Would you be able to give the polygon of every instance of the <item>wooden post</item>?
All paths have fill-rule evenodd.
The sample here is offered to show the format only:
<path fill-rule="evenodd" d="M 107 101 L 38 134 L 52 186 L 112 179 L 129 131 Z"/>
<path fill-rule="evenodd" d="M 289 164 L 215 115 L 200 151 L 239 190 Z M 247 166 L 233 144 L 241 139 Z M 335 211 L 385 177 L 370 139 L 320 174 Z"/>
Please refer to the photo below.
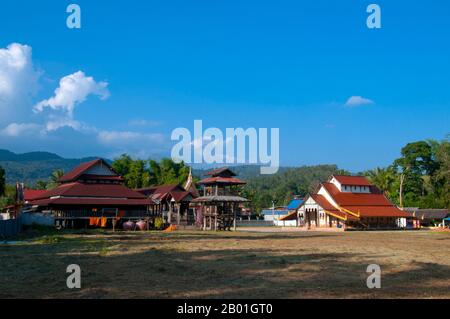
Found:
<path fill-rule="evenodd" d="M 233 204 L 232 208 L 233 207 L 234 218 L 233 225 L 234 231 L 236 231 L 236 209 Z"/>

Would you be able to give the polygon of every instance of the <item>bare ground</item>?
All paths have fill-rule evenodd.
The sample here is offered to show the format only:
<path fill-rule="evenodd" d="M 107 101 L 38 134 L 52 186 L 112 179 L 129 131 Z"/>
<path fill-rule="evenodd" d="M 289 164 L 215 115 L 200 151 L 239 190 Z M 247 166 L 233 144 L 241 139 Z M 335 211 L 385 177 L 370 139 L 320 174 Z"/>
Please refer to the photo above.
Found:
<path fill-rule="evenodd" d="M 135 233 L 89 231 L 78 233 L 54 233 L 36 236 L 12 245 L 0 245 L 0 298 L 450 298 L 450 233 L 425 231 L 365 232 L 328 233 L 324 232 L 210 232 L 178 231 L 170 233 L 155 232 Z M 66 267 L 70 264 L 79 264 L 82 270 L 82 289 L 72 291 L 66 287 Z M 366 285 L 367 274 L 366 269 L 369 264 L 379 264 L 382 270 L 382 289 L 368 289 Z"/>

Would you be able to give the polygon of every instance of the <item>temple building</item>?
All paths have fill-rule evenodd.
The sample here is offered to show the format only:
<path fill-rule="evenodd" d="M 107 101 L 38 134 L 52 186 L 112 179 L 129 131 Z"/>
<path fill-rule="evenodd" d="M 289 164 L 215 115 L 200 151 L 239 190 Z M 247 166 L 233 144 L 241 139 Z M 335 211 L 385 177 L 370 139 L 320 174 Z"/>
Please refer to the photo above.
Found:
<path fill-rule="evenodd" d="M 125 220 L 144 220 L 148 223 L 152 222 L 157 213 L 155 209 L 155 203 L 142 194 L 124 186 L 122 177 L 118 175 L 108 163 L 100 158 L 82 164 L 66 174 L 59 179 L 59 186 L 54 189 L 43 192 L 35 193 L 28 203 L 36 211 L 45 211 L 50 213 L 54 216 L 56 224 L 65 227 L 82 227 L 92 225 L 93 218 L 101 222 L 101 227 L 115 227 L 117 222 Z"/>
<path fill-rule="evenodd" d="M 138 189 L 136 191 L 144 195 L 154 203 L 154 207 L 158 215 L 162 216 L 166 224 L 190 226 L 195 224 L 195 213 L 194 209 L 190 207 L 190 204 L 194 198 L 200 197 L 193 180 L 192 171 L 191 169 L 189 175 L 184 187 L 178 184 L 156 186 Z"/>
<path fill-rule="evenodd" d="M 406 219 L 410 216 L 401 210 L 386 198 L 382 192 L 368 181 L 366 177 L 360 176 L 352 176 L 332 175 L 327 182 L 320 184 L 315 193 L 308 196 L 298 210 L 283 218 L 287 220 L 297 218 L 299 227 L 304 227 L 305 229 L 332 228 L 344 230 L 357 229 L 391 229 L 406 228 Z"/>
<path fill-rule="evenodd" d="M 245 182 L 237 178 L 235 173 L 228 168 L 220 168 L 209 172 L 206 174 L 208 177 L 196 183 L 203 187 L 203 191 L 202 196 L 196 198 L 192 201 L 192 205 L 197 205 L 196 214 L 197 221 L 202 222 L 202 230 L 230 230 L 232 226 L 236 227 L 235 221 L 237 216 L 240 212 L 242 204 L 250 201 L 240 196 L 240 193 Z"/>

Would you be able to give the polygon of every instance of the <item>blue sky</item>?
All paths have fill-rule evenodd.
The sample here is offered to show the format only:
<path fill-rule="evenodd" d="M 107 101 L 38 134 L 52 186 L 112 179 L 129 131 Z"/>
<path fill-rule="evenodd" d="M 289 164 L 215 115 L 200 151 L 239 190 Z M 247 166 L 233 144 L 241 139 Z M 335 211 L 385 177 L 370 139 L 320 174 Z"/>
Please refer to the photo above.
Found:
<path fill-rule="evenodd" d="M 202 119 L 204 127 L 257 127 L 280 127 L 280 160 L 282 165 L 306 165 L 332 163 L 353 171 L 388 165 L 399 155 L 400 148 L 408 142 L 429 138 L 442 139 L 450 132 L 450 3 L 444 0 L 418 1 L 323 1 L 142 1 L 136 0 L 120 1 L 24 1 L 2 1 L 0 13 L 0 49 L 7 50 L 12 43 L 29 46 L 32 53 L 28 61 L 30 68 L 18 75 L 2 72 L 15 84 L 13 97 L 2 98 L 0 89 L 0 147 L 18 152 L 45 150 L 69 157 L 97 155 L 111 157 L 126 151 L 140 157 L 168 155 L 171 147 L 170 134 L 177 127 L 193 128 L 194 119 Z M 51 98 L 61 79 L 80 71 L 80 80 L 87 80 L 93 93 L 73 107 L 73 111 L 52 106 Z M 80 4 L 83 28 L 74 31 L 66 27 L 66 7 L 70 3 Z M 366 7 L 371 3 L 379 4 L 382 11 L 382 29 L 371 30 L 366 27 Z M 374 102 L 366 105 L 345 106 L 351 96 L 360 96 Z M 48 122 L 62 119 L 66 125 L 48 130 Z M 33 112 L 33 106 L 42 101 L 48 102 L 41 112 Z M 0 86 L 2 73 L 0 58 Z"/>

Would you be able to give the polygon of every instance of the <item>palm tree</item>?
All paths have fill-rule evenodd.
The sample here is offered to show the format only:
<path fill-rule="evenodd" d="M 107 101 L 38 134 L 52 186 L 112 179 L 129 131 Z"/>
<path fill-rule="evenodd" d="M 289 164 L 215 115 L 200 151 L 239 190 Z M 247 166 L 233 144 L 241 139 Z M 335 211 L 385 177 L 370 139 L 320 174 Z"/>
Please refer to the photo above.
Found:
<path fill-rule="evenodd" d="M 392 186 L 395 181 L 395 173 L 392 168 L 388 167 L 389 168 L 377 168 L 373 170 L 369 170 L 366 174 L 366 175 L 372 183 L 378 187 L 385 195 L 388 195 L 390 190 L 392 189 Z"/>
<path fill-rule="evenodd" d="M 62 169 L 58 169 L 54 171 L 53 171 L 50 177 L 50 182 L 47 186 L 47 189 L 52 189 L 56 187 L 57 187 L 58 183 L 59 183 L 59 179 L 64 175 L 64 171 Z"/>

